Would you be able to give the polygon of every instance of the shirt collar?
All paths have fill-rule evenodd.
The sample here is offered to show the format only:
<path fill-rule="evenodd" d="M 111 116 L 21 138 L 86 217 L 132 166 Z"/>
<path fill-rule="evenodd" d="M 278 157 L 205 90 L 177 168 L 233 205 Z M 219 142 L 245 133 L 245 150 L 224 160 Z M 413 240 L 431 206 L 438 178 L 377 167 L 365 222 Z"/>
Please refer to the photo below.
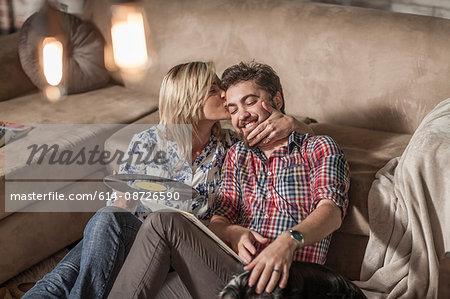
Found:
<path fill-rule="evenodd" d="M 252 151 L 260 160 L 265 161 L 267 158 L 264 154 L 262 150 L 261 150 L 257 147 L 249 150 Z"/>
<path fill-rule="evenodd" d="M 295 148 L 296 147 L 300 148 L 302 145 L 305 139 L 306 138 L 310 136 L 308 133 L 304 134 L 301 134 L 295 131 L 291 133 L 288 140 L 288 152 L 290 155 Z"/>
<path fill-rule="evenodd" d="M 295 131 L 294 131 L 289 135 L 288 142 L 288 154 L 291 154 L 295 147 L 300 148 L 303 143 L 304 139 L 309 136 L 311 136 L 307 133 L 305 134 L 301 134 Z M 263 152 L 257 147 L 251 150 L 258 158 L 262 160 L 266 160 L 266 158 Z M 274 150 L 279 152 L 279 149 Z"/>

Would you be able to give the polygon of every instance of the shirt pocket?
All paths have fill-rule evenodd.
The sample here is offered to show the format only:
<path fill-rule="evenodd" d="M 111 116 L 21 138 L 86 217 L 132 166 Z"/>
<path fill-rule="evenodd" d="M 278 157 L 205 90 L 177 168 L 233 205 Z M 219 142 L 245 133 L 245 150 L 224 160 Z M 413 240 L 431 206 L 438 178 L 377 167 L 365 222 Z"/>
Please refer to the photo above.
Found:
<path fill-rule="evenodd" d="M 277 207 L 281 212 L 288 215 L 290 219 L 298 223 L 309 214 L 311 191 L 309 187 L 309 179 L 307 166 L 303 163 L 295 163 L 283 168 L 276 180 L 275 188 L 277 197 L 276 201 Z"/>

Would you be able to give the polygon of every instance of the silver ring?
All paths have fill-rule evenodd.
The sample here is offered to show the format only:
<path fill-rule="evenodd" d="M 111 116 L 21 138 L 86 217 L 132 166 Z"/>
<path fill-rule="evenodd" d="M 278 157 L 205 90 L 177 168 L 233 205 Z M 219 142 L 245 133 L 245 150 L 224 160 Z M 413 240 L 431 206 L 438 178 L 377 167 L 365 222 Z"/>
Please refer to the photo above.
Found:
<path fill-rule="evenodd" d="M 277 269 L 273 269 L 273 272 L 281 273 L 281 270 Z"/>
<path fill-rule="evenodd" d="M 267 142 L 270 142 L 272 140 L 268 137 L 266 138 Z"/>

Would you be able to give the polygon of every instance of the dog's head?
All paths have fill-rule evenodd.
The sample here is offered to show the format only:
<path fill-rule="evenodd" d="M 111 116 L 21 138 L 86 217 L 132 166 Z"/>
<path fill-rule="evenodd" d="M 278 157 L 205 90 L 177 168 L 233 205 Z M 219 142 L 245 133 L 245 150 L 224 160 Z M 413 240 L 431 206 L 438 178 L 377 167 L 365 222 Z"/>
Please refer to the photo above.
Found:
<path fill-rule="evenodd" d="M 290 290 L 286 289 L 282 289 L 278 287 L 271 293 L 267 293 L 257 294 L 255 291 L 255 287 L 248 287 L 248 282 L 250 271 L 246 271 L 238 275 L 235 275 L 222 290 L 219 295 L 219 299 L 267 299 L 300 298 L 299 293 L 296 289 Z"/>
<path fill-rule="evenodd" d="M 289 281 L 287 287 L 283 289 L 278 287 L 271 293 L 256 294 L 254 287 L 248 288 L 249 270 L 233 277 L 220 293 L 218 298 L 225 299 L 276 299 L 325 298 L 330 299 L 330 298 L 362 299 L 366 298 L 360 289 L 354 284 L 336 272 L 322 265 L 304 262 L 296 262 L 294 271 L 290 271 Z"/>

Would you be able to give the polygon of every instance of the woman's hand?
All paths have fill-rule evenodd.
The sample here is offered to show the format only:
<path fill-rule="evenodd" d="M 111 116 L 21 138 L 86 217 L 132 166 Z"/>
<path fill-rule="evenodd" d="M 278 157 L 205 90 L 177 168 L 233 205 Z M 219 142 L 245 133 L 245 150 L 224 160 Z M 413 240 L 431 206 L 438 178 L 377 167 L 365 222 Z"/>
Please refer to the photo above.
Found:
<path fill-rule="evenodd" d="M 256 127 L 247 137 L 250 146 L 256 146 L 259 144 L 269 145 L 279 140 L 287 137 L 294 131 L 304 134 L 304 133 L 308 133 L 313 135 L 314 133 L 310 127 L 304 123 L 297 120 L 294 117 L 286 115 L 282 113 L 278 110 L 264 102 L 262 102 L 263 108 L 270 113 L 270 117 Z"/>

